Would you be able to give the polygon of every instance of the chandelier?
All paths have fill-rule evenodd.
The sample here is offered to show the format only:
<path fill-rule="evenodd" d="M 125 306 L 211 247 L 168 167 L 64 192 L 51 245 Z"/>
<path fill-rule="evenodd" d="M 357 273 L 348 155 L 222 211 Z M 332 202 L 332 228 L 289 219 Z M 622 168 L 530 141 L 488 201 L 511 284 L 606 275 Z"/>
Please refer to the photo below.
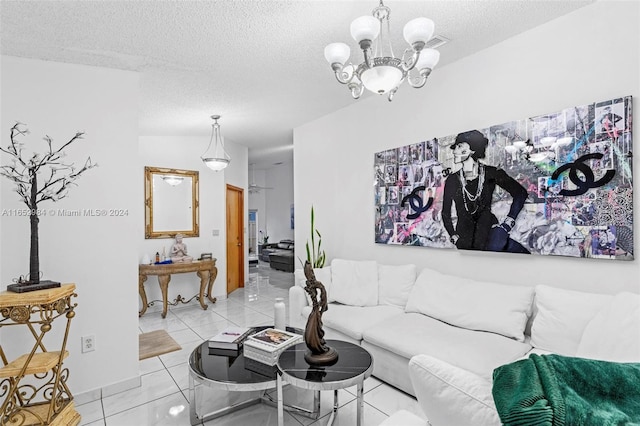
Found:
<path fill-rule="evenodd" d="M 350 47 L 344 43 L 332 43 L 326 46 L 324 53 L 333 70 L 338 81 L 346 85 L 356 100 L 361 96 L 365 88 L 374 93 L 381 94 L 388 93 L 388 98 L 391 102 L 394 95 L 405 79 L 411 87 L 420 88 L 424 86 L 429 75 L 439 60 L 440 52 L 434 49 L 424 47 L 434 34 L 434 24 L 432 20 L 422 17 L 411 20 L 404 26 L 403 35 L 410 47 L 406 49 L 401 57 L 396 57 L 393 52 L 390 37 L 390 9 L 380 0 L 379 6 L 373 9 L 372 16 L 362 16 L 354 20 L 350 27 L 351 35 L 358 44 L 364 55 L 364 61 L 358 65 L 350 63 L 345 65 L 350 55 Z"/>
<path fill-rule="evenodd" d="M 220 119 L 220 115 L 212 115 L 211 118 L 215 121 L 212 125 L 212 132 L 210 141 L 206 151 L 202 154 L 201 158 L 205 165 L 214 171 L 218 171 L 222 170 L 228 166 L 231 159 L 227 152 L 224 149 L 224 141 L 220 131 L 220 126 L 218 123 L 218 119 Z M 215 139 L 215 145 L 212 156 L 207 156 L 208 151 Z"/>

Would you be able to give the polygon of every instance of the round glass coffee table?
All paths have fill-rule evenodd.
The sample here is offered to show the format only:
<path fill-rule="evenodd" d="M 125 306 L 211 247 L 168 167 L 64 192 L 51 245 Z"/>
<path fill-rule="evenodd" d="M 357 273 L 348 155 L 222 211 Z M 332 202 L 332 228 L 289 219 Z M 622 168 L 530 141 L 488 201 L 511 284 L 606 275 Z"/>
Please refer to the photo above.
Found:
<path fill-rule="evenodd" d="M 242 349 L 238 352 L 237 356 L 225 355 L 218 351 L 209 349 L 207 340 L 194 349 L 189 358 L 189 383 L 190 421 L 193 426 L 261 402 L 274 405 L 276 404 L 263 394 L 262 396 L 248 399 L 203 415 L 200 414 L 197 406 L 196 383 L 204 385 L 210 388 L 232 392 L 264 391 L 276 388 L 277 384 L 276 378 L 277 366 L 270 366 L 244 357 Z M 314 411 L 305 410 L 298 407 L 286 407 L 288 411 L 293 412 L 314 418 L 318 417 L 320 402 L 318 391 L 314 395 Z M 287 327 L 287 331 L 302 334 L 303 330 Z M 268 326 L 253 327 L 257 332 L 270 327 Z"/>
<path fill-rule="evenodd" d="M 282 426 L 284 419 L 284 405 L 282 399 L 282 386 L 284 382 L 300 388 L 317 391 L 328 390 L 334 390 L 334 403 L 333 410 L 327 425 L 332 425 L 338 408 L 338 390 L 357 385 L 357 425 L 362 426 L 363 416 L 363 381 L 373 373 L 373 359 L 367 350 L 353 343 L 335 340 L 326 340 L 327 346 L 334 348 L 338 353 L 338 359 L 333 365 L 323 366 L 312 366 L 304 358 L 307 348 L 304 342 L 285 349 L 278 359 L 277 367 L 281 373 L 277 375 L 278 405 L 278 425 Z"/>

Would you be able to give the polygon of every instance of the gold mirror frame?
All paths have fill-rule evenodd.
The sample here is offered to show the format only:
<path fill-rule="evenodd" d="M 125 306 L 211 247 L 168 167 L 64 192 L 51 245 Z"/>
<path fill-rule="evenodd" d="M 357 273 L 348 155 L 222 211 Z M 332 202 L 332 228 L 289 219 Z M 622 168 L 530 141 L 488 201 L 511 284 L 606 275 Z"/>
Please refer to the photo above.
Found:
<path fill-rule="evenodd" d="M 199 172 L 195 171 L 175 169 L 152 167 L 145 166 L 145 239 L 166 238 L 174 238 L 176 234 L 180 233 L 185 237 L 199 237 Z M 154 231 L 153 225 L 154 221 L 153 196 L 153 179 L 154 175 L 159 175 L 174 176 L 186 178 L 188 177 L 192 179 L 192 224 L 191 229 L 182 229 Z"/>

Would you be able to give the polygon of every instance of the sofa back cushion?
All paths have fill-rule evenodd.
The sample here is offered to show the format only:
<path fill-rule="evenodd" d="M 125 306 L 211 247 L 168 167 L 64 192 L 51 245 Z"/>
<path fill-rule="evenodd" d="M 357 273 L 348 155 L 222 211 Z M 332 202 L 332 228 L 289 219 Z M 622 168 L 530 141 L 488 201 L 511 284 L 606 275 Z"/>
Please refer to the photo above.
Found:
<path fill-rule="evenodd" d="M 585 328 L 576 353 L 577 357 L 624 363 L 633 362 L 640 363 L 640 295 L 627 292 L 623 292 L 618 294 L 591 319 Z"/>
<path fill-rule="evenodd" d="M 531 314 L 534 291 L 533 287 L 516 286 L 485 282 L 448 275 L 426 268 L 420 273 L 412 290 L 405 311 L 410 312 L 417 312 L 456 326 L 472 330 L 492 332 L 524 342 L 524 332 L 528 318 Z"/>
<path fill-rule="evenodd" d="M 417 273 L 416 265 L 411 264 L 405 265 L 386 265 L 378 264 L 378 286 L 379 290 L 378 301 L 378 305 L 390 305 L 405 308 L 411 291 L 415 282 Z"/>
<path fill-rule="evenodd" d="M 334 259 L 331 264 L 331 281 L 332 281 L 330 294 L 332 300 L 343 304 L 355 306 L 376 306 L 378 303 L 378 266 L 376 261 L 358 261 L 339 259 Z"/>
<path fill-rule="evenodd" d="M 531 346 L 567 356 L 575 356 L 583 333 L 588 323 L 614 296 L 567 290 L 538 284 L 535 289 L 535 303 L 537 311 L 531 330 Z"/>
<path fill-rule="evenodd" d="M 291 240 L 281 240 L 281 241 L 277 243 L 277 248 L 282 249 L 293 250 L 294 248 L 294 242 Z"/>

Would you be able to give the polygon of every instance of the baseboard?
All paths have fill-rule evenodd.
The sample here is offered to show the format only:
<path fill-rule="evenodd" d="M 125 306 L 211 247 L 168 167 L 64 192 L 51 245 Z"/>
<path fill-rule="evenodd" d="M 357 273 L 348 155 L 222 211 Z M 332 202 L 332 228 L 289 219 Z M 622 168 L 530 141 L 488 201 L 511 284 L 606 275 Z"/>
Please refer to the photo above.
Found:
<path fill-rule="evenodd" d="M 104 387 L 92 390 L 78 394 L 74 394 L 74 401 L 76 406 L 99 400 L 104 397 L 106 397 L 141 386 L 141 376 L 137 376 L 132 378 L 108 385 Z"/>

